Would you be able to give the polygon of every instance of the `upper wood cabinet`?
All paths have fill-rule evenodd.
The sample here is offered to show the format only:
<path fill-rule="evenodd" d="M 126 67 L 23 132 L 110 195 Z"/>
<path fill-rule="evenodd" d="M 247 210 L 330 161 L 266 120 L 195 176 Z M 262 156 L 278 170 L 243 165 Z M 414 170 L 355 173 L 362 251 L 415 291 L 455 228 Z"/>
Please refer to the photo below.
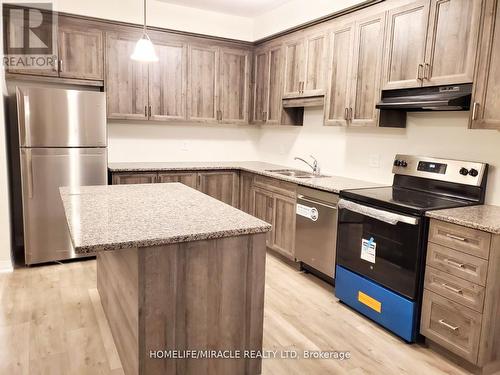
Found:
<path fill-rule="evenodd" d="M 424 86 L 464 83 L 473 81 L 474 67 L 481 19 L 481 8 L 482 0 L 432 0 L 431 4 L 424 71 Z"/>
<path fill-rule="evenodd" d="M 465 83 L 473 81 L 474 69 L 481 18 L 481 10 L 482 0 L 423 0 L 389 11 L 384 64 L 384 89 L 392 89 Z"/>
<path fill-rule="evenodd" d="M 500 107 L 499 103 L 500 95 L 500 12 L 499 5 L 497 0 L 486 0 L 483 5 L 483 26 L 479 46 L 478 63 L 474 80 L 475 84 L 473 90 L 473 101 L 471 115 L 471 128 L 495 129 L 500 130 Z"/>
<path fill-rule="evenodd" d="M 186 119 L 187 114 L 186 109 L 187 69 L 187 45 L 180 42 L 157 41 L 153 39 L 159 62 L 149 65 L 149 102 L 150 107 L 148 115 L 150 120 L 179 120 Z"/>
<path fill-rule="evenodd" d="M 352 22 L 344 25 L 340 25 L 330 32 L 330 52 L 328 74 L 328 88 L 324 114 L 325 116 L 325 125 L 335 125 L 346 126 L 348 123 L 350 90 L 352 85 L 352 65 L 354 37 L 354 23 Z"/>
<path fill-rule="evenodd" d="M 249 80 L 250 76 L 249 64 L 250 54 L 248 50 L 221 48 L 220 53 L 220 71 L 219 82 L 220 86 L 219 113 L 219 121 L 226 123 L 248 123 Z"/>
<path fill-rule="evenodd" d="M 421 86 L 423 81 L 426 39 L 429 15 L 430 0 L 422 0 L 389 11 L 388 14 L 385 48 L 385 57 L 383 77 L 384 82 L 383 89 L 395 89 Z"/>
<path fill-rule="evenodd" d="M 326 66 L 325 62 L 328 52 L 327 34 L 323 33 L 318 34 L 312 34 L 306 37 L 285 42 L 284 96 L 285 97 L 295 97 L 303 95 L 322 95 L 325 91 L 325 78 Z"/>
<path fill-rule="evenodd" d="M 219 69 L 219 49 L 211 46 L 206 46 L 190 45 L 188 48 L 189 52 L 188 83 L 188 119 L 191 120 L 205 122 L 218 122 L 218 111 L 219 105 L 218 98 L 217 81 Z"/>
<path fill-rule="evenodd" d="M 253 92 L 252 115 L 252 122 L 257 123 L 276 124 L 280 123 L 282 106 L 281 99 L 282 101 L 283 49 L 281 45 L 275 45 L 256 50 L 254 58 L 254 79 Z"/>
<path fill-rule="evenodd" d="M 59 76 L 66 78 L 96 80 L 104 80 L 104 54 L 103 33 L 101 30 L 90 27 L 81 21 L 72 21 L 62 18 L 59 24 L 58 32 L 59 58 Z"/>
<path fill-rule="evenodd" d="M 353 60 L 352 61 L 353 71 L 349 97 L 348 120 L 349 125 L 354 126 L 377 126 L 378 122 L 379 111 L 374 107 L 380 98 L 381 71 L 383 54 L 385 19 L 385 13 L 372 16 L 356 22 L 355 27 Z"/>
<path fill-rule="evenodd" d="M 149 103 L 148 94 L 148 64 L 133 61 L 130 57 L 141 34 L 107 33 L 106 46 L 106 80 L 105 85 L 107 100 L 107 117 L 111 119 L 132 119 L 147 120 Z"/>

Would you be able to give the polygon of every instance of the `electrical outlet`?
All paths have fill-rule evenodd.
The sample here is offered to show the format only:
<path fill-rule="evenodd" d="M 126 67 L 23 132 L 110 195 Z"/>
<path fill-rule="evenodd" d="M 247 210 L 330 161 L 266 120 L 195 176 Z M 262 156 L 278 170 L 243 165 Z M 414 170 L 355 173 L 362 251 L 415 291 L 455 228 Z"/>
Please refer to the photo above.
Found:
<path fill-rule="evenodd" d="M 380 155 L 378 154 L 370 154 L 369 157 L 368 163 L 370 168 L 379 168 L 380 166 Z"/>
<path fill-rule="evenodd" d="M 186 141 L 185 140 L 182 144 L 181 149 L 181 151 L 189 151 L 189 143 Z"/>

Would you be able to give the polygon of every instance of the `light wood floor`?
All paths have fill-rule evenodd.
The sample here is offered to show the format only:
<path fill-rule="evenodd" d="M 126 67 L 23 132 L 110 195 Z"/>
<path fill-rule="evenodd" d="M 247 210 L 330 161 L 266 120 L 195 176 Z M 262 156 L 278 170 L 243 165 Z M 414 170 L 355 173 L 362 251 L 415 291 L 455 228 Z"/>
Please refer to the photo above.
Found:
<path fill-rule="evenodd" d="M 119 358 L 97 293 L 95 260 L 85 261 L 16 270 L 12 273 L 0 274 L 0 374 L 114 374 L 123 374 Z M 263 374 L 385 374 L 468 374 L 464 370 L 423 346 L 405 344 L 397 338 L 338 302 L 334 296 L 332 288 L 310 275 L 300 273 L 269 254 L 267 264 L 264 334 L 264 350 L 334 350 L 351 351 L 351 360 L 276 359 L 263 360 Z"/>

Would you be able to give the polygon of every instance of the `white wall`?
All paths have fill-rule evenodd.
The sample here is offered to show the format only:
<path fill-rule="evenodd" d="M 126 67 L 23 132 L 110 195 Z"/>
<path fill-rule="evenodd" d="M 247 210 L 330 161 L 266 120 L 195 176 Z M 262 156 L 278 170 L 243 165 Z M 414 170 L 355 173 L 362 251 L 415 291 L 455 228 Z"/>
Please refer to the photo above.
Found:
<path fill-rule="evenodd" d="M 387 184 L 392 184 L 392 164 L 395 154 L 404 153 L 491 163 L 487 194 L 487 203 L 500 205 L 500 132 L 488 130 L 467 130 L 468 112 L 438 113 L 422 113 L 408 114 L 407 129 L 392 129 L 384 128 L 368 129 L 364 128 L 352 129 L 322 126 L 323 109 L 310 109 L 305 112 L 304 127 L 288 127 L 274 128 L 269 126 L 263 127 L 257 149 L 262 160 L 298 167 L 301 166 L 300 162 L 292 160 L 294 156 L 305 156 L 312 154 L 318 158 L 324 172 Z"/>
<path fill-rule="evenodd" d="M 231 15 L 171 4 L 154 0 L 149 0 L 147 4 L 148 10 L 147 15 L 148 25 L 166 28 L 248 41 L 253 41 L 253 28 L 254 22 L 252 18 Z M 93 17 L 142 24 L 143 22 L 143 0 L 52 0 L 54 10 Z M 45 0 L 22 0 L 29 3 L 46 2 Z M 19 0 L 4 0 L 5 3 L 12 2 L 19 2 Z"/>
<path fill-rule="evenodd" d="M 365 1 L 363 0 L 293 0 L 262 14 L 254 18 L 254 41 L 276 33 L 335 12 Z"/>

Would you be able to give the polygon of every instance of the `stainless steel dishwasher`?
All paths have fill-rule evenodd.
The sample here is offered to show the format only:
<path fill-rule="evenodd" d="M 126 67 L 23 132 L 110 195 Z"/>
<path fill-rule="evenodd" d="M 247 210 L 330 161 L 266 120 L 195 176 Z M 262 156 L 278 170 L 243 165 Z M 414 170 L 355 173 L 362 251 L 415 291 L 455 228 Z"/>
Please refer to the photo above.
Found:
<path fill-rule="evenodd" d="M 297 192 L 296 221 L 295 255 L 297 259 L 306 265 L 334 279 L 337 229 L 337 203 L 339 199 L 338 195 L 322 191 L 299 186 Z"/>

